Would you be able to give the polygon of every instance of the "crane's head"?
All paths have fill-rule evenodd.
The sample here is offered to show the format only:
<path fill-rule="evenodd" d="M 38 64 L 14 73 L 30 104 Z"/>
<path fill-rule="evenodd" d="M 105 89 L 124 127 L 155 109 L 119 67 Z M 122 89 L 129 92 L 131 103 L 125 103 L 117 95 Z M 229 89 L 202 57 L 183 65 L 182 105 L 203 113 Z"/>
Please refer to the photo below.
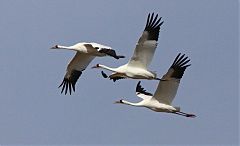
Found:
<path fill-rule="evenodd" d="M 100 64 L 96 64 L 96 65 L 91 68 L 100 68 Z"/>
<path fill-rule="evenodd" d="M 51 49 L 58 49 L 59 47 L 60 46 L 56 45 L 50 48 Z"/>
<path fill-rule="evenodd" d="M 124 103 L 122 99 L 113 103 L 117 104 L 123 104 Z"/>

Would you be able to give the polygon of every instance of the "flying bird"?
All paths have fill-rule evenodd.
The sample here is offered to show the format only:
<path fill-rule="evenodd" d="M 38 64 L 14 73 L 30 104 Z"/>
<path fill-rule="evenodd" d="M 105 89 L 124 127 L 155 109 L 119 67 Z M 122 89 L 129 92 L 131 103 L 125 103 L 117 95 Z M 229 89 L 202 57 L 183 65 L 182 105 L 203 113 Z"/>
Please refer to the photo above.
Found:
<path fill-rule="evenodd" d="M 115 102 L 116 103 L 124 104 L 139 107 L 145 107 L 157 112 L 163 112 L 176 114 L 187 117 L 197 117 L 193 114 L 189 114 L 181 111 L 179 107 L 172 106 L 171 104 L 176 95 L 180 81 L 183 75 L 185 70 L 190 64 L 187 63 L 191 60 L 187 58 L 189 57 L 185 57 L 185 54 L 181 55 L 180 52 L 175 59 L 173 63 L 166 74 L 163 76 L 159 82 L 157 89 L 154 94 L 152 94 L 146 91 L 140 84 L 141 82 L 139 81 L 136 88 L 136 95 L 142 99 L 142 101 L 135 103 L 129 102 L 124 100 L 120 100 Z"/>
<path fill-rule="evenodd" d="M 100 68 L 108 70 L 112 72 L 114 72 L 109 76 L 102 71 L 102 74 L 104 78 L 108 78 L 111 80 L 115 81 L 119 79 L 129 78 L 136 79 L 138 79 L 159 80 L 156 73 L 147 69 L 152 60 L 153 57 L 157 46 L 157 43 L 159 35 L 160 27 L 163 23 L 161 20 L 162 17 L 158 18 L 158 14 L 154 16 L 154 13 L 150 14 L 148 14 L 147 21 L 146 25 L 141 37 L 139 39 L 135 48 L 133 56 L 131 58 L 127 64 L 121 66 L 116 68 L 112 68 L 104 65 L 98 64 L 92 67 L 93 68 Z"/>
<path fill-rule="evenodd" d="M 82 73 L 87 67 L 92 60 L 97 56 L 97 57 L 110 56 L 116 59 L 123 58 L 125 57 L 123 56 L 115 54 L 117 53 L 111 47 L 103 45 L 96 43 L 91 43 L 81 42 L 83 43 L 78 43 L 72 46 L 66 46 L 56 45 L 50 49 L 63 49 L 76 51 L 76 53 L 75 55 L 69 63 L 67 67 L 66 73 L 62 82 L 59 86 L 58 88 L 62 87 L 61 93 L 63 93 L 65 89 L 65 93 L 66 95 L 68 91 L 68 89 L 71 96 L 72 90 L 75 92 L 75 85 Z"/>

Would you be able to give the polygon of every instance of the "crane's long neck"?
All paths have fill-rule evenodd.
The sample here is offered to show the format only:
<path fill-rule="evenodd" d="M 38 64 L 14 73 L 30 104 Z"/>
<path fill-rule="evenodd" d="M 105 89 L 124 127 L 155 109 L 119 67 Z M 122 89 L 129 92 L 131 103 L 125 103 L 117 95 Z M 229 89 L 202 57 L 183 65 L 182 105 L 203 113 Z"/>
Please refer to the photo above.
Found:
<path fill-rule="evenodd" d="M 113 72 L 117 72 L 117 68 L 113 68 L 103 65 L 99 64 L 99 67 Z"/>
<path fill-rule="evenodd" d="M 143 106 L 142 104 L 141 106 L 140 102 L 138 103 L 134 103 L 124 100 L 120 100 L 122 101 L 122 105 L 123 104 L 134 106 L 139 106 L 137 107 Z"/>

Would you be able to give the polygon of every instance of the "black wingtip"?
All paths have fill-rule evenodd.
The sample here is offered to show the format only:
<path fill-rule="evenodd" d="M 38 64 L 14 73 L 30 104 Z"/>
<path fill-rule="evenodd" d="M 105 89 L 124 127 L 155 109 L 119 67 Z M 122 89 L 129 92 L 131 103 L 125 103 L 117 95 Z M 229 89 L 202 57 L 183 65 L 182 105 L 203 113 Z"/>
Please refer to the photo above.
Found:
<path fill-rule="evenodd" d="M 141 81 L 139 81 L 136 87 L 136 92 L 137 92 L 147 95 L 153 96 L 154 95 L 150 93 L 145 90 L 141 85 Z"/>
<path fill-rule="evenodd" d="M 101 72 L 101 73 L 104 78 L 108 78 L 108 75 L 102 71 Z"/>
<path fill-rule="evenodd" d="M 146 25 L 144 31 L 147 31 L 149 33 L 148 40 L 154 40 L 158 41 L 159 34 L 160 28 L 160 27 L 163 23 L 165 21 L 161 21 L 162 17 L 159 17 L 157 13 L 156 15 L 153 13 L 149 13 L 148 16 Z"/>
<path fill-rule="evenodd" d="M 62 82 L 58 87 L 59 88 L 61 88 L 62 86 L 61 93 L 61 95 L 64 91 L 64 88 L 66 90 L 66 85 L 68 84 L 66 78 L 64 78 Z M 67 91 L 65 91 L 65 92 L 66 92 Z"/>
<path fill-rule="evenodd" d="M 72 84 L 72 87 L 74 93 L 75 91 L 75 84 Z"/>
<path fill-rule="evenodd" d="M 140 80 L 137 84 L 136 88 L 136 92 L 139 92 L 139 88 L 141 88 L 141 84 L 140 86 L 141 82 Z"/>
<path fill-rule="evenodd" d="M 69 82 L 66 83 L 65 96 L 67 94 Z"/>
<path fill-rule="evenodd" d="M 63 87 L 63 85 L 65 81 L 64 79 L 58 87 L 59 89 L 62 85 Z"/>
<path fill-rule="evenodd" d="M 75 85 L 77 81 L 81 75 L 83 70 L 82 71 L 72 70 L 69 77 L 69 73 L 66 74 L 62 82 L 58 87 L 58 88 L 62 88 L 61 90 L 61 94 L 65 93 L 64 94 L 66 95 L 69 90 L 69 94 L 71 95 L 73 90 L 74 93 L 75 91 Z"/>
<path fill-rule="evenodd" d="M 160 26 L 165 22 L 163 21 L 158 25 Z M 162 17 L 161 16 L 161 18 L 162 18 Z"/>
<path fill-rule="evenodd" d="M 116 81 L 121 79 L 125 79 L 125 77 L 110 77 L 110 80 L 113 80 L 113 82 L 117 82 Z"/>
<path fill-rule="evenodd" d="M 62 82 L 58 87 L 59 88 L 63 88 L 61 90 L 61 94 L 65 93 L 64 94 L 66 95 L 69 89 L 69 93 L 71 96 L 72 92 L 72 89 L 74 93 L 75 91 L 75 85 L 70 82 L 67 78 L 64 78 Z"/>
<path fill-rule="evenodd" d="M 184 73 L 185 69 L 191 65 L 192 64 L 187 64 L 191 61 L 190 60 L 187 55 L 186 57 L 185 54 L 178 53 L 178 54 L 174 60 L 174 61 L 170 68 L 171 68 L 175 71 L 171 74 L 171 78 L 172 77 L 176 78 L 181 79 Z"/>
<path fill-rule="evenodd" d="M 106 48 L 102 48 L 98 51 L 101 53 L 105 53 L 105 54 L 110 56 L 116 59 L 125 58 L 125 56 L 121 55 L 117 55 L 115 51 L 115 50 L 110 49 Z"/>
<path fill-rule="evenodd" d="M 140 80 L 137 84 L 137 87 L 142 85 L 140 85 L 141 83 L 141 82 Z"/>

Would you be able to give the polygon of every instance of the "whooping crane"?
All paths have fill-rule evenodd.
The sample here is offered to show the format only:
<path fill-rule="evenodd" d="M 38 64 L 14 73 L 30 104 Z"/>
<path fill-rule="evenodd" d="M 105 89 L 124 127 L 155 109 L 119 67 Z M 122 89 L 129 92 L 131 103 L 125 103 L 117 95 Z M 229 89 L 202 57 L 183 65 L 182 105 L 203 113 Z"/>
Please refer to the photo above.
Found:
<path fill-rule="evenodd" d="M 183 75 L 185 70 L 191 64 L 186 64 L 191 60 L 187 58 L 189 57 L 184 57 L 185 55 L 186 54 L 182 55 L 179 53 L 177 57 L 175 59 L 173 63 L 166 74 L 163 76 L 159 82 L 157 89 L 154 94 L 154 95 L 148 92 L 142 88 L 139 81 L 136 88 L 136 95 L 141 98 L 143 100 L 137 103 L 134 103 L 123 100 L 121 100 L 114 103 L 118 103 L 123 104 L 140 107 L 145 107 L 157 112 L 163 112 L 176 114 L 181 115 L 187 117 L 197 117 L 193 114 L 190 114 L 182 112 L 179 107 L 172 106 L 171 104 L 176 95 L 180 81 Z"/>
<path fill-rule="evenodd" d="M 124 56 L 122 56 L 116 55 L 116 53 L 111 47 L 103 45 L 96 43 L 91 43 L 81 42 L 83 43 L 78 43 L 72 46 L 66 46 L 56 45 L 50 49 L 63 49 L 72 50 L 76 51 L 76 53 L 72 60 L 69 63 L 67 67 L 66 73 L 62 82 L 59 86 L 58 88 L 62 87 L 61 93 L 63 93 L 63 92 L 65 88 L 65 94 L 67 94 L 68 88 L 71 96 L 72 90 L 75 92 L 75 85 L 77 81 L 81 75 L 84 70 L 86 69 L 89 64 L 96 56 L 101 57 L 105 56 L 107 55 L 116 58 L 114 59 L 124 58 Z"/>
<path fill-rule="evenodd" d="M 158 14 L 154 16 L 154 13 L 150 14 L 149 12 L 146 25 L 141 37 L 140 37 L 135 49 L 133 55 L 128 63 L 119 67 L 115 68 L 108 67 L 104 65 L 98 64 L 92 67 L 93 68 L 102 68 L 114 72 L 108 77 L 111 79 L 114 81 L 124 78 L 140 79 L 159 80 L 159 78 L 157 78 L 157 74 L 152 71 L 149 71 L 147 68 L 148 66 L 151 62 L 155 52 L 159 35 L 160 27 L 163 23 L 163 21 L 161 22 L 162 17 L 158 18 Z M 107 78 L 108 76 L 103 72 L 102 73 L 103 77 Z"/>

